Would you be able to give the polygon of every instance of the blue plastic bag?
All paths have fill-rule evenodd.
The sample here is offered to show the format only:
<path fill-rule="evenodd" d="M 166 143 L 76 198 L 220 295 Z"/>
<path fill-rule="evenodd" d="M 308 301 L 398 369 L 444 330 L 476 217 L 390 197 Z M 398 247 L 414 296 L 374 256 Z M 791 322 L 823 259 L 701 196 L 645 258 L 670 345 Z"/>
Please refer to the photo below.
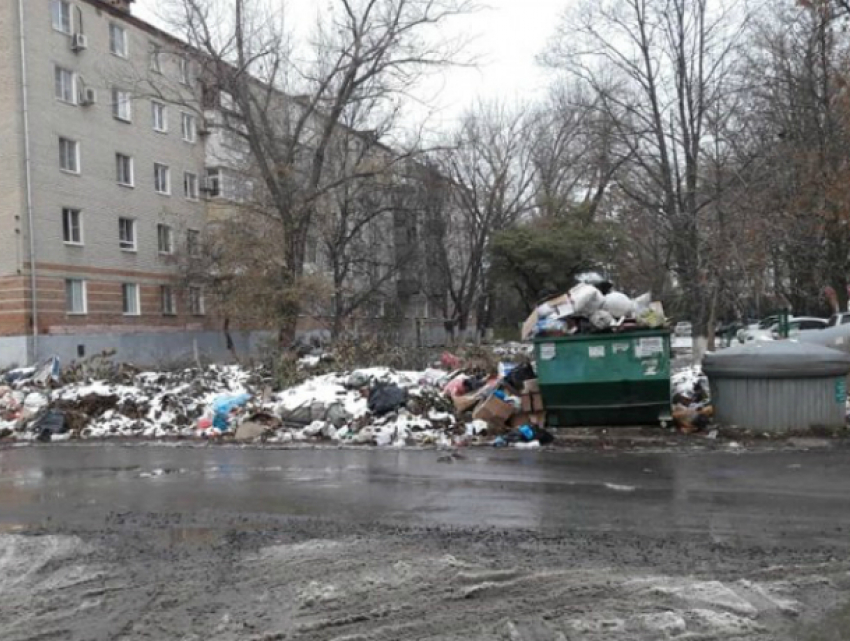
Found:
<path fill-rule="evenodd" d="M 213 403 L 213 410 L 214 414 L 213 421 L 213 427 L 225 431 L 229 428 L 231 411 L 235 408 L 245 406 L 252 396 L 246 393 L 242 394 L 218 397 Z"/>

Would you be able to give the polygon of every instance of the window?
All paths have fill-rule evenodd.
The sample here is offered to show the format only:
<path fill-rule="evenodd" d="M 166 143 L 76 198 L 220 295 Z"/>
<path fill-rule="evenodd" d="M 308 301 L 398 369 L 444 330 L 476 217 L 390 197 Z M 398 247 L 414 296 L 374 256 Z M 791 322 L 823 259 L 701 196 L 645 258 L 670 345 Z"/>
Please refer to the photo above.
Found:
<path fill-rule="evenodd" d="M 219 98 L 219 102 L 222 109 L 228 111 L 237 111 L 236 103 L 234 98 L 232 94 L 221 89 Z"/>
<path fill-rule="evenodd" d="M 198 200 L 198 178 L 197 174 L 186 172 L 184 174 L 184 194 L 187 199 L 194 200 Z"/>
<path fill-rule="evenodd" d="M 190 85 L 190 76 L 189 61 L 185 59 L 181 58 L 179 61 L 179 82 L 185 85 Z"/>
<path fill-rule="evenodd" d="M 122 288 L 123 314 L 136 316 L 140 314 L 139 285 L 134 283 L 123 283 Z"/>
<path fill-rule="evenodd" d="M 168 195 L 170 194 L 170 170 L 168 166 L 160 163 L 154 163 L 154 177 L 155 191 L 161 194 Z"/>
<path fill-rule="evenodd" d="M 305 249 L 305 261 L 310 264 L 316 264 L 318 260 L 318 238 L 311 236 L 307 238 Z"/>
<path fill-rule="evenodd" d="M 66 297 L 66 312 L 70 314 L 84 314 L 87 312 L 86 281 L 79 279 L 68 279 L 65 281 Z"/>
<path fill-rule="evenodd" d="M 204 301 L 202 289 L 199 287 L 189 287 L 189 312 L 193 315 L 199 316 L 204 314 Z"/>
<path fill-rule="evenodd" d="M 59 137 L 59 146 L 60 169 L 66 172 L 78 174 L 80 170 L 79 145 L 77 141 L 62 137 Z"/>
<path fill-rule="evenodd" d="M 123 218 L 119 218 L 119 245 L 122 250 L 127 251 L 136 251 L 136 221 L 132 219 L 121 217 Z"/>
<path fill-rule="evenodd" d="M 160 290 L 161 308 L 161 313 L 164 315 L 176 315 L 176 299 L 174 291 L 171 286 L 163 285 Z"/>
<path fill-rule="evenodd" d="M 116 179 L 119 185 L 132 187 L 134 184 L 133 158 L 129 156 L 120 153 L 116 153 Z"/>
<path fill-rule="evenodd" d="M 76 104 L 75 77 L 72 71 L 56 66 L 54 75 L 55 83 L 55 97 L 59 100 L 71 104 Z"/>
<path fill-rule="evenodd" d="M 128 43 L 126 30 L 115 23 L 110 23 L 109 30 L 110 52 L 120 57 L 127 58 L 128 56 Z"/>
<path fill-rule="evenodd" d="M 54 29 L 63 33 L 71 35 L 72 31 L 72 16 L 70 3 L 64 0 L 52 0 L 51 5 L 52 24 Z"/>
<path fill-rule="evenodd" d="M 191 230 L 187 230 L 187 253 L 191 256 L 198 256 L 200 249 L 200 232 L 197 230 Z"/>
<path fill-rule="evenodd" d="M 167 112 L 165 104 L 154 101 L 152 103 L 152 113 L 153 129 L 158 132 L 167 132 L 168 127 L 167 116 Z"/>
<path fill-rule="evenodd" d="M 131 122 L 132 114 L 132 101 L 130 93 L 113 87 L 112 92 L 112 109 L 114 118 L 127 122 Z"/>
<path fill-rule="evenodd" d="M 156 73 L 162 73 L 162 63 L 161 65 L 162 54 L 161 47 L 157 43 L 149 42 L 150 54 L 150 69 Z"/>
<path fill-rule="evenodd" d="M 208 193 L 209 197 L 216 197 L 221 195 L 220 182 L 221 175 L 219 169 L 208 169 L 206 173 L 205 184 L 204 188 Z"/>
<path fill-rule="evenodd" d="M 194 143 L 196 139 L 196 117 L 187 113 L 181 113 L 181 127 L 183 140 L 187 142 Z"/>
<path fill-rule="evenodd" d="M 157 228 L 158 236 L 158 251 L 162 254 L 173 254 L 173 232 L 170 226 L 163 224 L 158 224 Z"/>
<path fill-rule="evenodd" d="M 82 220 L 80 210 L 69 208 L 62 208 L 63 241 L 67 244 L 83 245 L 82 234 Z"/>

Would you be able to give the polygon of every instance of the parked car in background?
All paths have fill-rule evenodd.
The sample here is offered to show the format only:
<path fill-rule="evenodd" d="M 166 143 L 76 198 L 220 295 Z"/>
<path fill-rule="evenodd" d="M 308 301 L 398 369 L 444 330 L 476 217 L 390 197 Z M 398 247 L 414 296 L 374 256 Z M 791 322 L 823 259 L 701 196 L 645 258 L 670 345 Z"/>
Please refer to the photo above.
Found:
<path fill-rule="evenodd" d="M 690 322 L 682 321 L 677 323 L 674 327 L 674 335 L 682 337 L 688 337 L 692 336 L 692 325 Z"/>
<path fill-rule="evenodd" d="M 850 312 L 845 312 L 832 315 L 828 320 L 827 327 L 833 327 L 843 325 L 850 324 Z"/>
<path fill-rule="evenodd" d="M 775 317 L 769 317 L 775 319 L 769 327 L 764 327 L 765 321 L 760 322 L 757 329 L 748 329 L 739 334 L 739 341 L 746 342 L 762 340 L 776 340 L 781 338 L 779 331 L 779 320 Z M 828 323 L 827 319 L 812 317 L 793 317 L 789 319 L 789 339 L 798 336 L 802 331 L 817 330 L 821 330 L 826 328 Z"/>

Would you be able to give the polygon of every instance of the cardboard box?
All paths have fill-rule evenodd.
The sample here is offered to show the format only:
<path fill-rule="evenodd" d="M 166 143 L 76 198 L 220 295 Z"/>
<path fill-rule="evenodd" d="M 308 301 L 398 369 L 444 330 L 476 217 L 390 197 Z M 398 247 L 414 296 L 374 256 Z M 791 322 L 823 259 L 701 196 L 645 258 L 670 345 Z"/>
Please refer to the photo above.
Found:
<path fill-rule="evenodd" d="M 529 379 L 524 382 L 524 393 L 535 393 L 539 394 L 540 392 L 539 379 Z"/>
<path fill-rule="evenodd" d="M 564 294 L 544 302 L 554 309 L 556 318 L 562 318 L 573 313 L 572 302 L 568 294 Z M 536 307 L 523 324 L 521 336 L 522 340 L 527 340 L 530 338 L 535 326 L 539 319 Z"/>
<path fill-rule="evenodd" d="M 459 395 L 452 398 L 456 412 L 461 413 L 467 412 L 473 408 L 482 400 L 480 395 L 476 393 L 472 393 L 464 395 Z"/>
<path fill-rule="evenodd" d="M 546 416 L 545 412 L 526 413 L 522 412 L 512 416 L 509 423 L 510 427 L 515 429 L 528 424 L 540 427 L 545 427 L 546 420 Z"/>
<path fill-rule="evenodd" d="M 496 397 L 491 395 L 487 400 L 479 405 L 473 413 L 473 419 L 485 421 L 489 423 L 505 424 L 514 413 L 514 409 L 512 405 Z"/>
<path fill-rule="evenodd" d="M 521 399 L 522 401 L 522 411 L 526 413 L 532 413 L 542 411 L 544 410 L 542 399 L 542 396 L 538 393 L 527 393 L 522 395 Z"/>

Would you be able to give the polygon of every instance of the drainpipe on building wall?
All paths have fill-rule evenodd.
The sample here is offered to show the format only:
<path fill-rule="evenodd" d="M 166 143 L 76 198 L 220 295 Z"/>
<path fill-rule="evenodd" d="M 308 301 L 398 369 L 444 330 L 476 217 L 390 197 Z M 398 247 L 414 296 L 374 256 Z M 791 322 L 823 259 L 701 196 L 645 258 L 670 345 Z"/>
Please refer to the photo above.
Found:
<path fill-rule="evenodd" d="M 29 112 L 28 105 L 28 88 L 26 46 L 24 11 L 24 0 L 18 0 L 20 45 L 21 51 L 22 97 L 24 140 L 26 206 L 28 226 L 32 316 L 32 341 L 30 349 L 30 362 L 36 362 L 38 355 L 38 301 L 34 228 L 33 217 L 32 184 L 32 173 L 30 147 Z"/>

